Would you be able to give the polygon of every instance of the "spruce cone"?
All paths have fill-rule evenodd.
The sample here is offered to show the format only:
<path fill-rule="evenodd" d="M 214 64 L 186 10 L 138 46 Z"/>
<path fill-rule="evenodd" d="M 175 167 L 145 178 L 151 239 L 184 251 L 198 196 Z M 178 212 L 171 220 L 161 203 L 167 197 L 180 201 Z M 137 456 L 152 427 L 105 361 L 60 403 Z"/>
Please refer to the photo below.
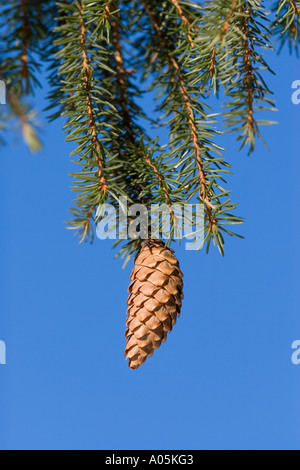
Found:
<path fill-rule="evenodd" d="M 131 275 L 131 283 L 129 287 L 130 295 L 127 302 L 128 306 L 127 330 L 125 334 L 127 341 L 125 355 L 129 361 L 129 367 L 134 370 L 141 366 L 147 358 L 152 356 L 154 351 L 160 347 L 161 343 L 166 341 L 168 332 L 171 332 L 177 320 L 177 316 L 180 316 L 183 294 L 183 275 L 179 267 L 178 261 L 173 250 L 167 248 L 161 240 L 151 240 L 143 243 L 142 248 L 135 260 L 135 265 Z"/>

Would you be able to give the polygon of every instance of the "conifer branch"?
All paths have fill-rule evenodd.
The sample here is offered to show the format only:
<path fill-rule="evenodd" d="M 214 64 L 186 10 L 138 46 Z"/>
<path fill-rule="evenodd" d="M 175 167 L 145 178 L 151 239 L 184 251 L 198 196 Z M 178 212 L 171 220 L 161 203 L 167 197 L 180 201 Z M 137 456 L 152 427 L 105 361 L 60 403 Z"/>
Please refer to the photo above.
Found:
<path fill-rule="evenodd" d="M 241 18 L 242 31 L 244 36 L 244 65 L 245 69 L 244 76 L 244 81 L 246 85 L 247 91 L 247 114 L 246 118 L 247 122 L 247 127 L 246 131 L 249 136 L 253 133 L 253 129 L 255 124 L 254 119 L 254 111 L 253 107 L 254 97 L 254 92 L 253 88 L 255 84 L 255 80 L 253 72 L 252 59 L 252 52 L 249 41 L 248 36 L 248 30 L 246 18 L 247 17 L 243 16 Z M 254 151 L 254 143 L 250 136 L 251 144 L 250 151 Z M 250 12 L 245 12 L 245 8 L 242 6 L 241 11 L 243 15 L 248 14 Z"/>
<path fill-rule="evenodd" d="M 142 0 L 145 9 L 157 33 L 166 52 L 169 62 L 173 69 L 174 82 L 178 83 L 180 92 L 187 112 L 189 125 L 193 143 L 194 153 L 198 171 L 200 188 L 201 200 L 206 204 L 208 216 L 211 224 L 213 221 L 212 212 L 215 208 L 211 201 L 209 196 L 207 193 L 208 182 L 206 179 L 200 147 L 198 140 L 197 130 L 195 124 L 195 118 L 183 77 L 177 60 L 174 54 L 172 54 L 168 51 L 172 51 L 172 46 L 169 42 L 169 40 L 161 28 L 155 14 L 146 0 Z"/>
<path fill-rule="evenodd" d="M 217 42 L 222 42 L 228 30 L 229 30 L 231 21 L 234 16 L 236 10 L 238 6 L 238 1 L 236 0 L 231 0 L 231 7 L 227 15 L 218 37 Z M 209 69 L 209 75 L 212 79 L 215 75 L 215 71 L 216 71 L 215 65 L 216 55 L 216 49 L 214 45 L 211 52 L 211 57 Z"/>
<path fill-rule="evenodd" d="M 145 153 L 137 140 L 136 133 L 134 130 L 134 125 L 130 114 L 128 102 L 127 88 L 126 84 L 127 78 L 127 73 L 124 64 L 124 58 L 122 50 L 120 30 L 120 25 L 117 17 L 115 18 L 112 23 L 113 42 L 115 51 L 116 69 L 116 74 L 119 86 L 120 94 L 120 104 L 122 109 L 123 121 L 127 137 L 129 141 L 135 147 L 154 175 L 159 184 L 164 195 L 171 214 L 172 221 L 174 221 L 175 215 L 172 206 L 172 201 L 165 183 L 165 178 L 151 159 L 150 156 Z"/>
<path fill-rule="evenodd" d="M 217 91 L 223 84 L 227 99 L 223 107 L 227 109 L 224 114 L 226 127 L 231 131 L 239 132 L 238 139 L 242 141 L 241 148 L 245 145 L 249 145 L 249 153 L 253 152 L 257 138 L 263 140 L 260 133 L 260 126 L 274 124 L 270 121 L 256 120 L 255 116 L 257 112 L 268 110 L 274 110 L 274 101 L 269 97 L 272 93 L 262 76 L 262 70 L 273 73 L 265 61 L 261 52 L 265 49 L 273 50 L 270 41 L 270 32 L 267 26 L 267 14 L 260 2 L 252 2 L 244 0 L 226 0 L 216 8 L 212 5 L 206 5 L 205 12 L 201 20 L 199 43 L 203 44 L 202 52 L 203 80 L 202 86 L 210 80 Z M 209 48 L 209 56 L 205 54 L 205 42 Z M 217 29 L 215 25 L 220 25 Z"/>
<path fill-rule="evenodd" d="M 98 169 L 99 185 L 99 191 L 105 194 L 108 192 L 108 188 L 103 172 L 103 163 L 101 160 L 101 144 L 98 138 L 98 134 L 97 127 L 95 119 L 94 110 L 93 100 L 91 94 L 91 90 L 90 86 L 91 78 L 90 67 L 86 47 L 86 31 L 84 19 L 84 13 L 85 5 L 83 1 L 79 0 L 80 24 L 82 55 L 82 71 L 84 79 L 84 83 L 86 96 L 87 107 L 87 111 L 89 118 L 89 126 L 91 138 L 92 148 L 94 148 L 94 151 L 91 156 L 96 159 Z"/>
<path fill-rule="evenodd" d="M 47 109 L 59 108 L 51 118 L 55 119 L 61 115 L 66 119 L 65 130 L 67 134 L 67 141 L 75 142 L 77 146 L 71 155 L 76 155 L 81 171 L 71 175 L 75 178 L 75 183 L 72 188 L 78 195 L 74 202 L 76 206 L 70 210 L 74 218 L 69 224 L 69 228 L 77 231 L 82 241 L 93 239 L 93 231 L 91 219 L 99 204 L 104 203 L 114 191 L 113 182 L 107 176 L 107 162 L 110 155 L 110 148 L 116 134 L 113 126 L 105 123 L 113 116 L 117 115 L 116 110 L 105 98 L 110 92 L 99 85 L 103 81 L 104 73 L 109 73 L 109 81 L 114 73 L 108 65 L 111 54 L 108 48 L 108 42 L 102 38 L 107 26 L 107 22 L 103 20 L 106 12 L 103 6 L 96 15 L 91 2 L 79 0 L 75 2 L 64 1 L 60 6 L 57 25 L 54 32 L 55 40 L 52 50 L 55 60 L 51 68 L 50 83 L 53 87 L 50 97 L 50 105 Z M 97 40 L 92 36 L 97 31 Z"/>
<path fill-rule="evenodd" d="M 25 142 L 31 151 L 36 152 L 42 147 L 34 121 L 35 113 L 25 101 L 26 96 L 33 94 L 35 88 L 40 85 L 36 75 L 41 69 L 37 59 L 42 59 L 47 52 L 46 36 L 52 34 L 51 30 L 54 22 L 53 17 L 55 9 L 55 0 L 46 0 L 42 5 L 32 0 L 12 0 L 1 7 L 0 42 L 0 52 L 1 56 L 0 67 L 0 77 L 5 83 L 8 108 L 4 110 L 2 118 L 5 122 L 4 125 L 0 125 L 3 129 L 14 128 L 13 124 L 15 120 L 22 132 Z M 32 57 L 34 53 L 36 58 Z"/>
<path fill-rule="evenodd" d="M 215 115 L 206 103 L 212 92 L 218 93 L 222 86 L 225 93 L 224 114 L 226 130 L 237 132 L 242 147 L 247 144 L 252 152 L 260 135 L 260 127 L 273 121 L 257 119 L 257 112 L 274 110 L 274 104 L 264 74 L 271 71 L 265 59 L 265 51 L 272 51 L 271 35 L 280 37 L 280 47 L 287 43 L 291 51 L 300 47 L 300 2 L 293 0 L 273 0 L 275 18 L 271 27 L 263 2 L 256 0 L 231 0 L 196 2 L 192 0 L 103 0 L 96 2 L 89 0 L 44 0 L 13 0 L 3 6 L 1 12 L 3 21 L 0 27 L 0 77 L 4 77 L 8 93 L 8 110 L 17 120 L 33 146 L 39 147 L 32 123 L 32 115 L 22 98 L 30 95 L 39 84 L 38 80 L 41 63 L 46 58 L 49 63 L 50 109 L 54 110 L 51 120 L 63 116 L 67 142 L 75 143 L 75 150 L 71 153 L 79 170 L 73 174 L 76 195 L 70 227 L 78 232 L 82 241 L 93 238 L 94 223 L 102 215 L 98 206 L 108 202 L 116 206 L 121 196 L 126 196 L 130 203 L 167 204 L 175 227 L 173 207 L 197 200 L 205 207 L 205 242 L 208 248 L 213 240 L 223 255 L 224 249 L 223 233 L 235 235 L 225 227 L 242 223 L 242 219 L 232 214 L 237 205 L 231 201 L 230 191 L 223 187 L 230 167 L 223 157 L 223 150 L 215 139 L 220 133 Z M 139 104 L 144 93 L 143 82 L 157 95 L 157 109 L 150 119 Z M 141 246 L 138 240 L 131 240 L 121 250 L 122 256 L 129 257 Z M 161 146 L 155 127 L 167 127 L 169 139 Z M 146 133 L 143 126 L 146 121 L 150 124 Z M 171 242 L 175 235 L 172 231 L 167 242 Z M 0 130 L 8 126 L 0 122 Z M 1 119 L 6 111 L 1 107 Z"/>

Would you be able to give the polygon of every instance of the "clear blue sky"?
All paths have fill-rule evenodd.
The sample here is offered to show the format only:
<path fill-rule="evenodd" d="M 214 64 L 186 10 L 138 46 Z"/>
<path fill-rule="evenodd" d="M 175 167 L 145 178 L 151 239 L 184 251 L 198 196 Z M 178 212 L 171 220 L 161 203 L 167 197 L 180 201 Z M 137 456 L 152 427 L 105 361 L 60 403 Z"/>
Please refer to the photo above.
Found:
<path fill-rule="evenodd" d="M 132 263 L 123 271 L 121 262 L 114 260 L 110 242 L 96 240 L 94 245 L 78 246 L 78 240 L 64 226 L 73 196 L 68 188 L 71 182 L 68 173 L 74 169 L 69 157 L 71 146 L 65 143 L 59 122 L 48 125 L 44 117 L 44 150 L 37 156 L 31 156 L 22 143 L 0 149 L 1 253 L 0 294 L 0 337 L 7 345 L 7 366 L 0 366 L 0 449 L 300 449 L 299 421 L 300 387 L 300 367 L 291 363 L 291 342 L 300 339 L 299 303 L 299 236 L 300 164 L 299 145 L 300 107 L 291 103 L 292 81 L 300 79 L 299 62 L 284 53 L 278 59 L 275 55 L 270 62 L 278 76 L 270 79 L 281 112 L 275 116 L 280 124 L 263 132 L 271 148 L 269 153 L 260 144 L 254 156 L 248 158 L 245 152 L 237 153 L 237 145 L 233 136 L 223 138 L 222 142 L 227 148 L 226 156 L 233 165 L 234 177 L 230 179 L 234 200 L 240 201 L 240 214 L 247 219 L 241 231 L 246 240 L 227 239 L 226 256 L 222 259 L 215 248 L 210 254 L 189 252 L 181 248 L 176 250 L 185 274 L 185 298 L 181 318 L 165 345 L 137 372 L 129 370 L 123 356 L 127 290 Z M 37 96 L 37 108 L 45 106 L 40 91 Z"/>

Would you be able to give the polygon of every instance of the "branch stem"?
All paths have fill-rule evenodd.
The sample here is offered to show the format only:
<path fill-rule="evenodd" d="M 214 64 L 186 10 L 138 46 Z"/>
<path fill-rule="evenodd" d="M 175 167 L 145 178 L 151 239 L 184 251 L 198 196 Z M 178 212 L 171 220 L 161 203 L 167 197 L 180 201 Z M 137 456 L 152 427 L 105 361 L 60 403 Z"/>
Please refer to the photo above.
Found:
<path fill-rule="evenodd" d="M 30 31 L 29 28 L 29 21 L 27 9 L 26 0 L 20 0 L 20 4 L 22 15 L 22 43 L 21 66 L 21 76 L 24 82 L 23 86 L 25 91 L 26 87 L 26 82 L 28 79 L 29 72 L 28 69 L 28 58 L 29 36 Z"/>

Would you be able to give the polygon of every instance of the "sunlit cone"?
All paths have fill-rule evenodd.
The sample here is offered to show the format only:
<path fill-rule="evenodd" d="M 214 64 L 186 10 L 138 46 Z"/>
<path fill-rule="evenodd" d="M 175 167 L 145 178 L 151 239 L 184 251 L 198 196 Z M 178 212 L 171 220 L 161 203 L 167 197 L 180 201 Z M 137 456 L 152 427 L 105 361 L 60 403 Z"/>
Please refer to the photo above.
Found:
<path fill-rule="evenodd" d="M 180 315 L 183 295 L 183 275 L 180 269 L 178 260 L 171 249 L 166 247 L 161 240 L 151 240 L 144 243 L 140 252 L 136 258 L 134 268 L 131 275 L 131 283 L 129 287 L 128 309 L 127 328 L 125 335 L 127 340 L 125 355 L 129 361 L 129 368 L 134 369 L 139 368 L 147 358 L 152 356 L 154 351 L 160 347 L 161 343 L 166 341 L 168 332 L 171 332 L 177 320 Z"/>

